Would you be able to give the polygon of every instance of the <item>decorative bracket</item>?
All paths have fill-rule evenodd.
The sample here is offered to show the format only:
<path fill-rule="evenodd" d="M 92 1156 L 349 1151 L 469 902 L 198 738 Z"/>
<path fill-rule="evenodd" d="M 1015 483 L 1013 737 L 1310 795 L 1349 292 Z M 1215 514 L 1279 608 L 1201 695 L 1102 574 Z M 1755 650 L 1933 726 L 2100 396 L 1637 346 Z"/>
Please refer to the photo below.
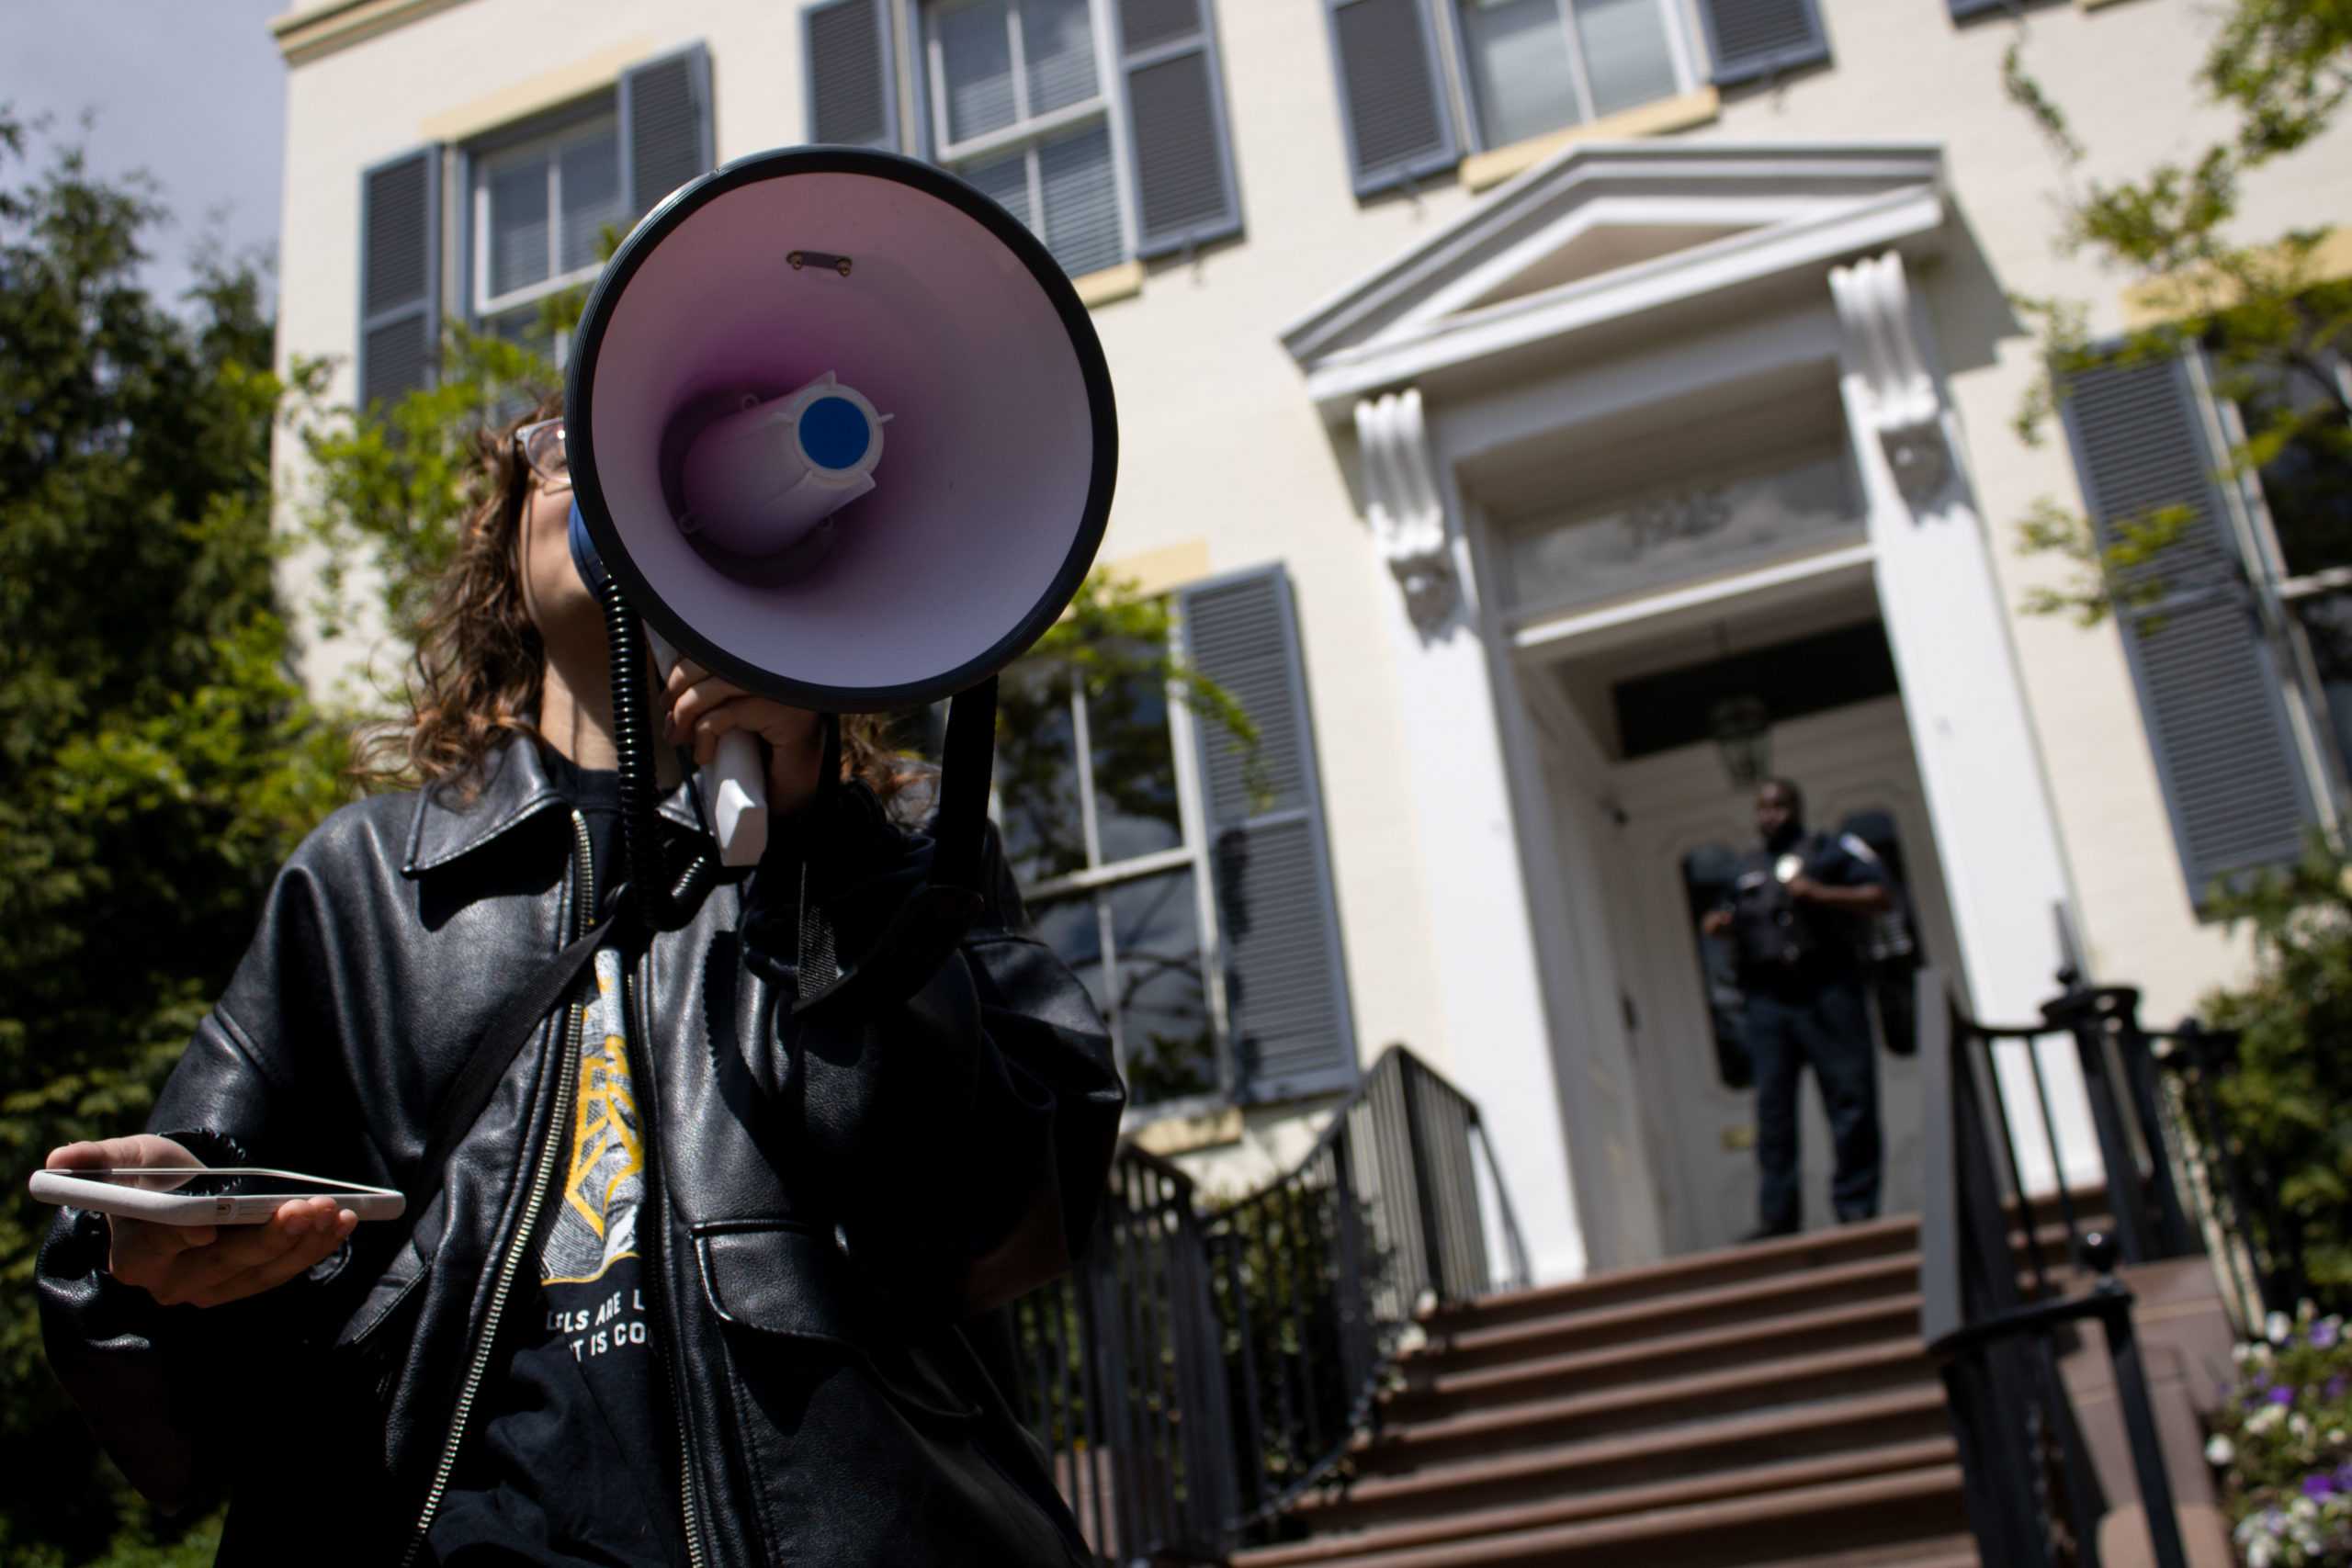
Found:
<path fill-rule="evenodd" d="M 1951 456 L 1941 426 L 1940 403 L 1934 383 L 1926 371 L 1911 332 L 1908 288 L 1900 254 L 1891 252 L 1830 271 L 1829 282 L 1842 330 L 1844 362 L 1861 378 L 1865 389 L 1861 416 L 1878 437 L 1902 498 L 1917 511 L 1940 493 L 1952 476 Z"/>
<path fill-rule="evenodd" d="M 1457 586 L 1447 540 L 1443 508 L 1433 477 L 1420 392 L 1411 388 L 1358 401 L 1354 418 L 1363 460 L 1368 513 L 1375 542 L 1405 595 L 1408 616 L 1423 633 L 1431 630 L 1453 604 Z"/>

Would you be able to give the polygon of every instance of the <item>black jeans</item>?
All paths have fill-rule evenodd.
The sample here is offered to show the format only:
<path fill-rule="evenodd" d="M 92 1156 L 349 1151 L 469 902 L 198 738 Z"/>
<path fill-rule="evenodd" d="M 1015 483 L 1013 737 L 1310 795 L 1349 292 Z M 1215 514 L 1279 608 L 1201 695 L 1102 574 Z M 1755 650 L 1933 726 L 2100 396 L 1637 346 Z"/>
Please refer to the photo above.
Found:
<path fill-rule="evenodd" d="M 1836 1161 L 1831 1190 L 1833 1208 L 1840 1222 L 1871 1218 L 1878 1213 L 1883 1163 L 1873 1046 L 1862 991 L 1852 980 L 1831 980 L 1807 991 L 1754 991 L 1747 996 L 1745 1033 L 1756 1077 L 1760 1224 L 1766 1231 L 1795 1231 L 1801 1221 L 1797 1098 L 1801 1069 L 1809 1063 L 1819 1084 L 1832 1133 Z"/>

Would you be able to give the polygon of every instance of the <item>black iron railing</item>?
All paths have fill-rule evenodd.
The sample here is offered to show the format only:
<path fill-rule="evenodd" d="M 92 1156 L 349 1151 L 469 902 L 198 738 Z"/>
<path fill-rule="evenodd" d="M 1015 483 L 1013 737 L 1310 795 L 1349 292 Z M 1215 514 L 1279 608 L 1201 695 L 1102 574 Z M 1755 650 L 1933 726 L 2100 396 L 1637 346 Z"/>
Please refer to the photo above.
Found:
<path fill-rule="evenodd" d="M 1404 1048 L 1391 1046 L 1330 1118 L 1306 1156 L 1272 1185 L 1233 1202 L 1206 1204 L 1177 1166 L 1130 1147 L 1120 1154 L 1088 1255 L 1072 1275 L 1015 1303 L 1022 1414 L 1051 1454 L 1057 1481 L 1102 1562 L 1216 1561 L 1272 1522 L 1299 1494 L 1339 1472 L 1356 1439 L 1374 1427 L 1382 1383 L 1420 1313 L 1527 1282 L 1525 1254 L 1474 1103 Z"/>
<path fill-rule="evenodd" d="M 2121 1215 L 2134 1213 L 2139 1244 L 2154 1247 L 2165 1235 L 2163 1199 L 2150 1197 L 2168 1177 L 2163 1140 L 2136 1145 L 2116 1102 L 2101 1110 L 2102 1089 L 2087 1081 L 2115 1232 L 2088 1226 L 2088 1191 L 2071 1189 L 2040 1055 L 2044 1042 L 2062 1032 L 2055 1003 L 2044 1026 L 2000 1029 L 1965 1019 L 1932 969 L 1919 976 L 1918 1012 L 1927 1140 L 1921 1234 L 1922 1331 L 1945 1383 L 1963 1469 L 1966 1508 L 1984 1559 L 2011 1568 L 2098 1568 L 2098 1526 L 2109 1509 L 2058 1362 L 2078 1324 L 2095 1318 L 2103 1330 L 2152 1547 L 2160 1568 L 2185 1568 L 2178 1523 L 2132 1325 L 2131 1294 L 2111 1273 L 2123 1256 Z M 2080 1259 L 2098 1276 L 2087 1292 L 2063 1295 L 2037 1244 L 2036 1203 L 2019 1179 L 2020 1146 L 1994 1075 L 1996 1058 L 2007 1051 L 2023 1055 L 2036 1093 L 2062 1221 Z M 2086 1053 L 2086 1081 L 2103 1071 Z"/>

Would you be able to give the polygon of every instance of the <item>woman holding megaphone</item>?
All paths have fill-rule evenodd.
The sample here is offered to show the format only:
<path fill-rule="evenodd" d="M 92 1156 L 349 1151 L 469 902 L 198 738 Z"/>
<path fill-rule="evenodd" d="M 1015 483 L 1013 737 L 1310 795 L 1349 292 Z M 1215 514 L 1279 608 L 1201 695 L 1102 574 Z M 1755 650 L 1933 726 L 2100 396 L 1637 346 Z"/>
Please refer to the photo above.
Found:
<path fill-rule="evenodd" d="M 977 894 L 937 885 L 925 823 L 935 779 L 888 752 L 870 721 L 826 722 L 678 660 L 652 698 L 673 761 L 705 762 L 730 731 L 762 740 L 772 827 L 757 867 L 719 876 L 674 931 L 628 917 L 605 619 L 567 547 L 571 481 L 560 412 L 551 404 L 482 444 L 474 506 L 418 648 L 409 718 L 370 757 L 418 786 L 346 806 L 307 840 L 278 877 L 248 953 L 163 1091 L 144 1134 L 54 1150 L 51 1169 L 264 1166 L 397 1190 L 401 1218 L 363 1221 L 331 1196 L 288 1201 L 262 1224 L 190 1224 L 66 1208 L 41 1254 L 40 1284 L 51 1360 L 131 1481 L 167 1511 L 231 1495 L 223 1562 L 1005 1564 L 1080 1561 L 1085 1549 L 1047 1472 L 974 1350 L 969 1324 L 1065 1269 L 1091 1224 L 1124 1104 L 1100 1020 L 1081 986 L 1033 936 L 992 839 Z M 700 824 L 688 784 L 669 780 L 658 817 L 669 862 L 695 853 Z"/>

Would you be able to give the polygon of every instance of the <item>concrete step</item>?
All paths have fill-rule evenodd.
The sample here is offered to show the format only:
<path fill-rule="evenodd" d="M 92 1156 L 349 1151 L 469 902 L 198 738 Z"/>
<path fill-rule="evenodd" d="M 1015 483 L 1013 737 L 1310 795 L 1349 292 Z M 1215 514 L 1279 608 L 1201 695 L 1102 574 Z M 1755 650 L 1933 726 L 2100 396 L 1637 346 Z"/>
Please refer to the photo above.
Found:
<path fill-rule="evenodd" d="M 1691 1254 L 1574 1281 L 1431 1310 L 1426 1316 L 1432 1336 L 1613 1306 L 1891 1254 L 1917 1251 L 1918 1227 L 1917 1215 L 1901 1215 L 1723 1249 Z"/>
<path fill-rule="evenodd" d="M 1702 1504 L 1958 1462 L 1956 1443 L 1948 1437 L 1881 1446 L 1804 1460 L 1775 1461 L 1545 1500 L 1468 1510 L 1315 1538 L 1246 1554 L 1251 1568 L 1283 1568 L 1322 1563 L 1366 1552 L 1401 1550 L 1683 1506 Z"/>
<path fill-rule="evenodd" d="M 1452 1324 L 1406 1358 L 1409 1378 L 1411 1362 L 1423 1358 L 1442 1361 L 1451 1372 L 1657 1338 L 1917 1292 L 1919 1261 L 1916 1251 L 1866 1257 L 1795 1272 L 1699 1286 L 1652 1298 L 1595 1307 L 1564 1306 L 1539 1315 L 1518 1316 L 1492 1324 L 1473 1318 Z"/>
<path fill-rule="evenodd" d="M 1391 1549 L 1374 1546 L 1317 1561 L 1329 1568 L 1589 1568 L 1638 1562 L 1642 1568 L 1728 1568 L 1755 1562 L 1759 1549 L 1800 1548 L 1818 1560 L 1877 1550 L 1880 1562 L 1903 1562 L 1922 1541 L 1944 1542 L 1962 1529 L 1961 1468 L 1955 1463 L 1854 1479 L 1831 1481 L 1719 1500 L 1671 1505 L 1620 1515 Z M 1232 1568 L 1260 1568 L 1264 1560 L 1253 1551 L 1235 1555 Z"/>
<path fill-rule="evenodd" d="M 1449 1413 L 1473 1405 L 1492 1409 L 1516 1403 L 1727 1368 L 1807 1353 L 1903 1340 L 1917 1344 L 1921 1297 L 1915 1292 L 1792 1313 L 1720 1327 L 1460 1370 L 1443 1354 L 1417 1356 L 1402 1364 L 1408 1384 L 1383 1395 L 1385 1421 L 1397 1422 Z"/>
<path fill-rule="evenodd" d="M 1346 1491 L 1311 1494 L 1294 1506 L 1294 1516 L 1315 1531 L 1420 1519 L 1706 1475 L 1716 1471 L 1888 1449 L 1917 1441 L 1950 1438 L 1951 1427 L 1940 1385 L 1922 1383 L 1837 1401 L 1730 1415 L 1631 1432 L 1611 1430 L 1574 1440 L 1426 1463 L 1413 1470 L 1360 1475 Z"/>
<path fill-rule="evenodd" d="M 1637 1384 L 1489 1406 L 1473 1406 L 1456 1413 L 1398 1422 L 1355 1444 L 1360 1471 L 1391 1473 L 1468 1453 L 1486 1455 L 1575 1439 L 1601 1431 L 1628 1432 L 1705 1417 L 1838 1398 L 1911 1384 L 1940 1389 L 1931 1362 L 1917 1340 L 1895 1340 L 1849 1348 L 1765 1359 L 1681 1376 L 1661 1376 Z"/>

